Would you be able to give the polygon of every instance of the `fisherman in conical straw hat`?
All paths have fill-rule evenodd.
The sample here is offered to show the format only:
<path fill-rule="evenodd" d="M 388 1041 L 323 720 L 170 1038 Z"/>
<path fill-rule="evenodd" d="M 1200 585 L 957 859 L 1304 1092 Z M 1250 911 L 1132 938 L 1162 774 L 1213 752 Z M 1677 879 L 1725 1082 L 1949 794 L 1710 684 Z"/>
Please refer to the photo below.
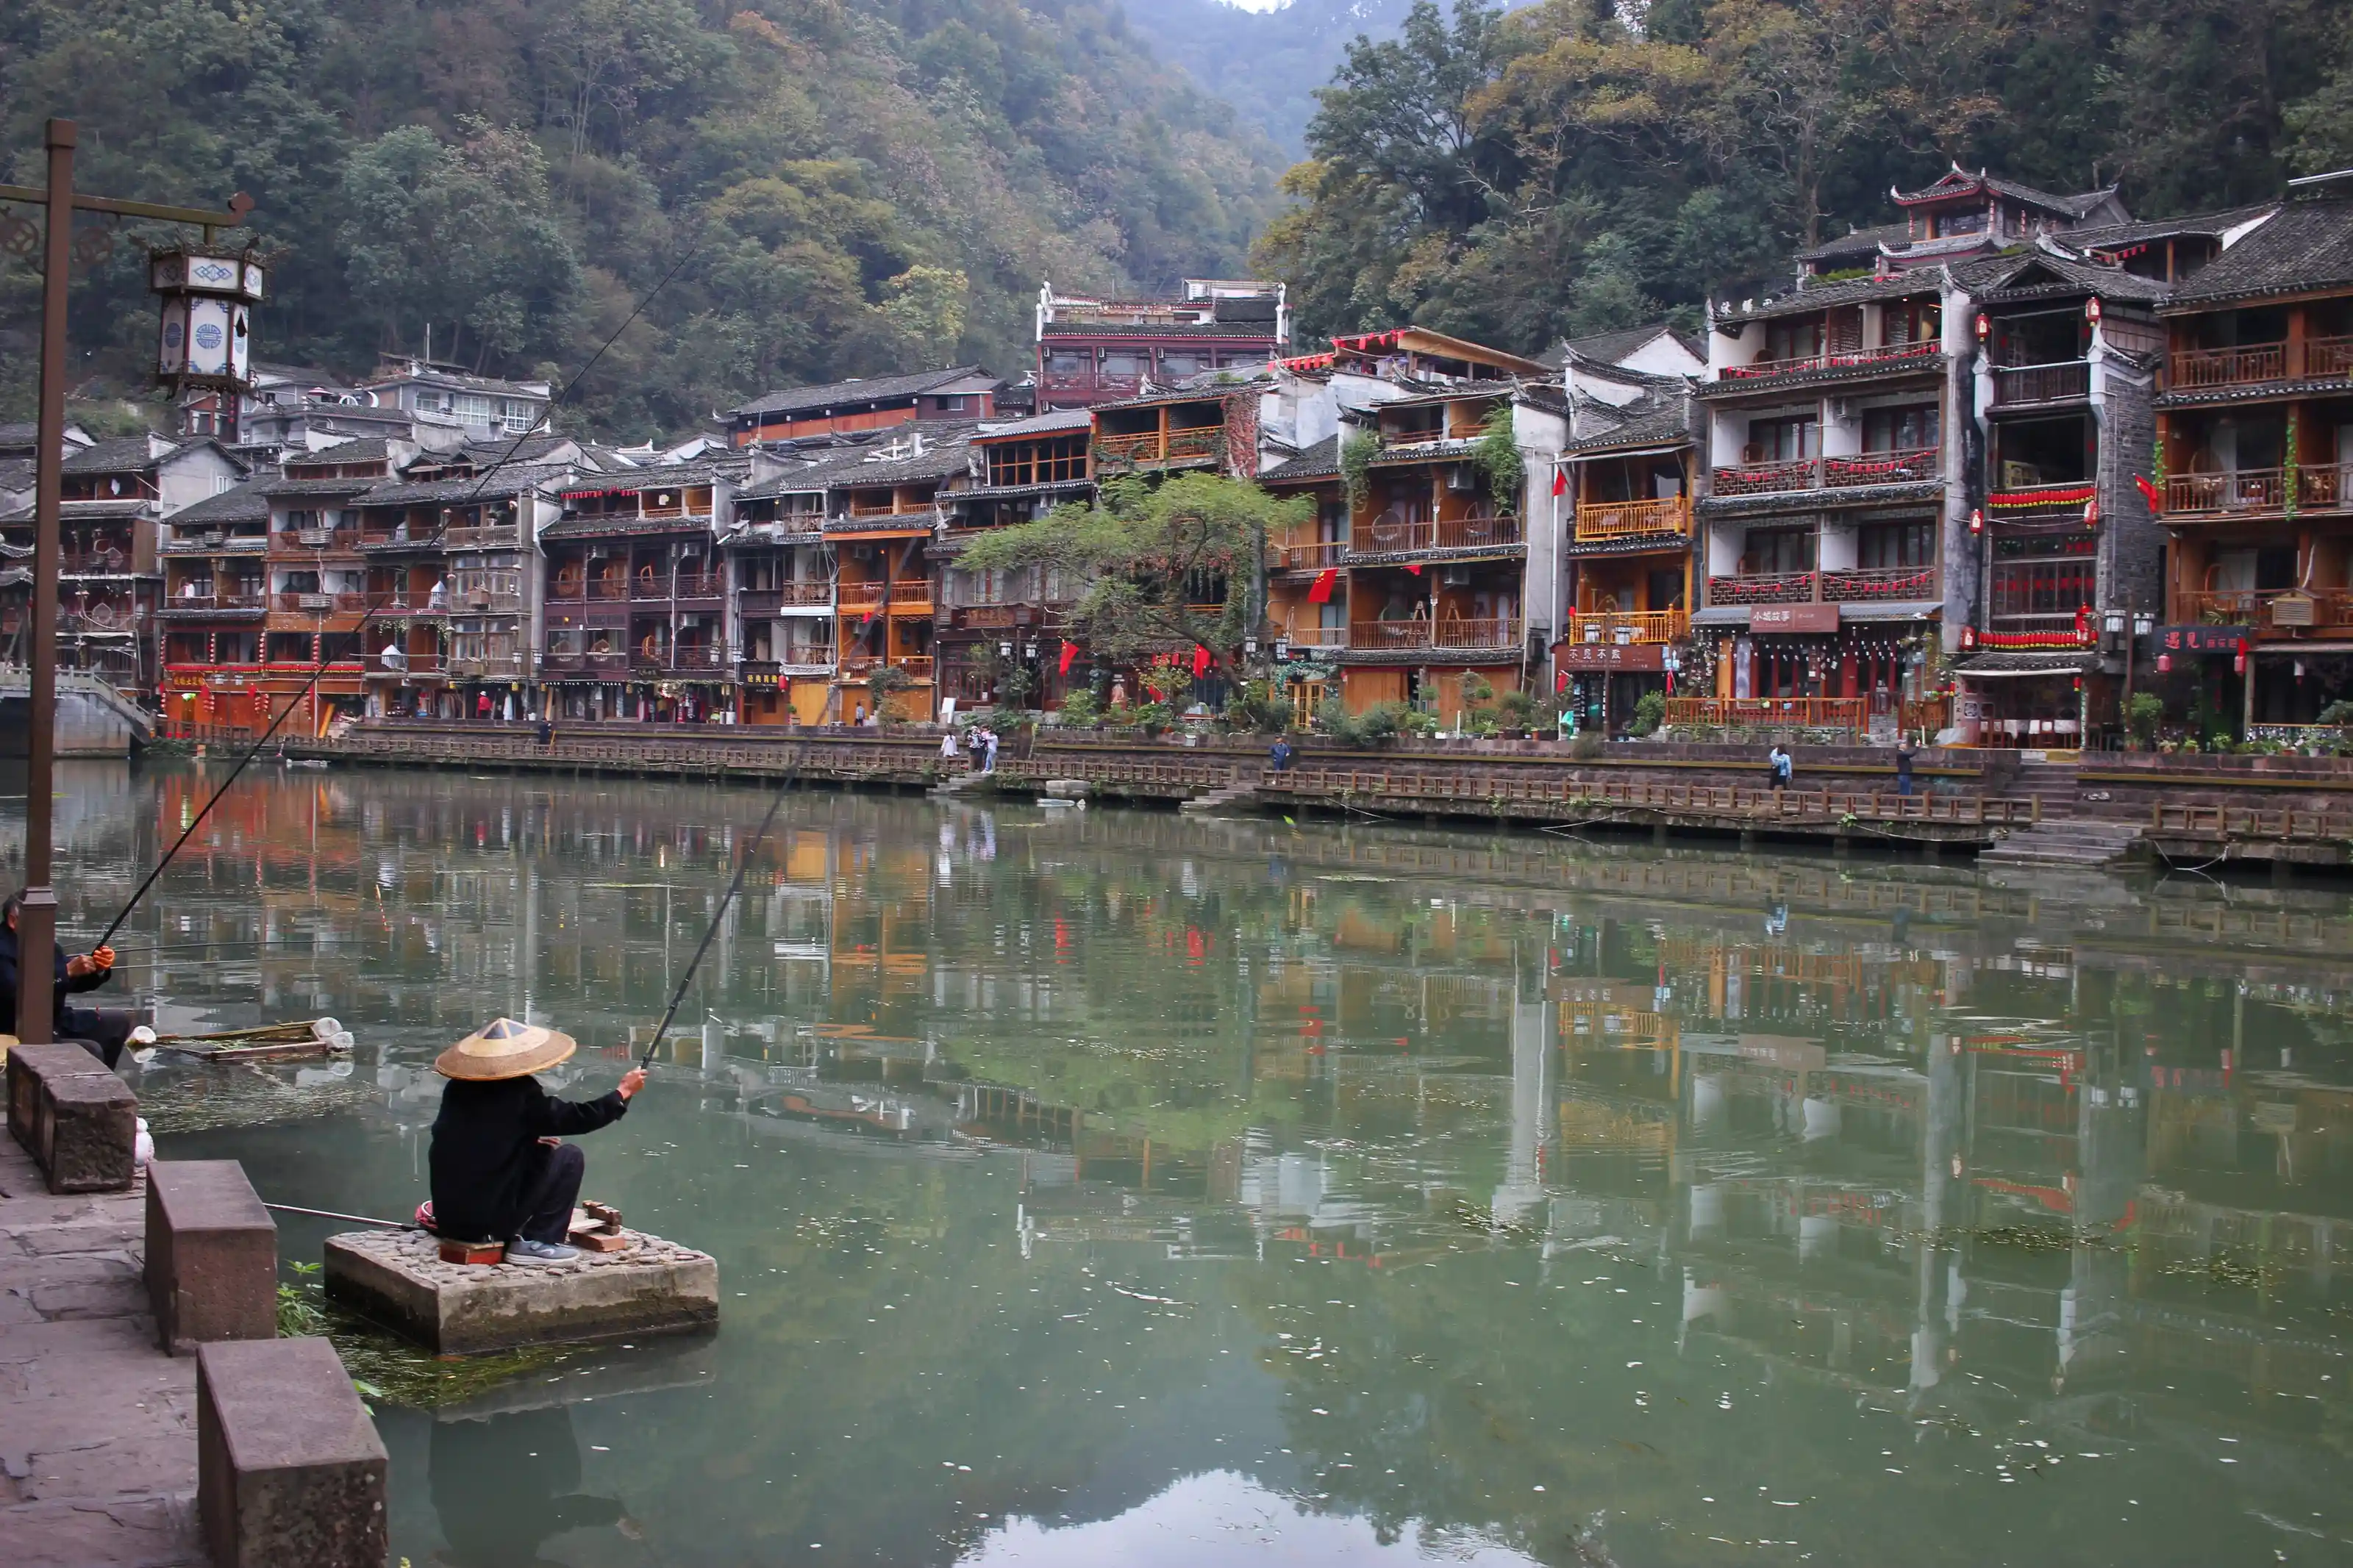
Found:
<path fill-rule="evenodd" d="M 446 1238 L 505 1242 L 505 1262 L 521 1264 L 562 1263 L 579 1255 L 565 1242 L 585 1173 L 585 1158 L 576 1145 L 557 1142 L 563 1136 L 591 1132 L 619 1119 L 646 1079 L 642 1068 L 627 1072 L 614 1091 L 581 1103 L 550 1097 L 533 1075 L 568 1059 L 577 1047 L 572 1036 L 501 1017 L 439 1054 L 434 1066 L 448 1081 L 434 1127 L 429 1158 L 433 1231 Z"/>

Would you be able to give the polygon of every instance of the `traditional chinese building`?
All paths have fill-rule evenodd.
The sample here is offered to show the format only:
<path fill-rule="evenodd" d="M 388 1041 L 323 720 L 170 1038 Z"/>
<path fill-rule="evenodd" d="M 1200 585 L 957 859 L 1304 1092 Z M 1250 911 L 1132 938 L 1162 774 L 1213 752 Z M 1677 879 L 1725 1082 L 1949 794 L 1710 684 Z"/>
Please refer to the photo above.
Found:
<path fill-rule="evenodd" d="M 2163 308 L 2169 341 L 2154 460 L 2168 542 L 2166 622 L 2159 643 L 2176 712 L 2196 703 L 2250 726 L 2308 723 L 2332 700 L 2353 696 L 2353 516 L 2346 477 L 2353 465 L 2353 176 L 2340 174 L 2292 183 L 2289 200 L 2273 216 L 2246 230 L 2176 289 Z"/>
<path fill-rule="evenodd" d="M 159 555 L 172 514 L 234 488 L 248 472 L 244 463 L 216 442 L 140 436 L 100 441 L 68 451 L 61 474 L 58 647 L 59 668 L 92 670 L 144 704 L 154 701 L 163 670 L 158 614 L 164 588 Z M 0 521 L 0 541 L 28 552 L 33 542 L 33 508 L 29 497 Z"/>
<path fill-rule="evenodd" d="M 718 538 L 732 528 L 733 479 L 714 465 L 691 465 L 575 476 L 558 492 L 563 514 L 538 531 L 544 563 L 543 670 L 559 719 L 706 721 L 734 711 L 738 670 L 725 634 L 731 607 Z"/>
<path fill-rule="evenodd" d="M 1001 381 L 974 365 L 901 375 L 851 380 L 771 393 L 740 406 L 727 416 L 730 438 L 738 446 L 846 436 L 863 436 L 899 426 L 938 421 L 965 422 L 991 418 Z"/>
<path fill-rule="evenodd" d="M 159 617 L 162 633 L 162 714 L 167 733 L 181 736 L 256 736 L 267 730 L 274 714 L 263 680 L 262 649 L 269 606 L 267 561 L 270 486 L 281 477 L 271 470 L 179 510 L 158 554 L 164 579 Z"/>
<path fill-rule="evenodd" d="M 1289 317 L 1283 284 L 1244 280 L 1186 279 L 1178 298 L 1139 300 L 1103 299 L 1057 294 L 1050 284 L 1041 287 L 1037 313 L 1037 412 L 1040 414 L 1136 396 L 1151 389 L 1174 387 L 1208 371 L 1242 369 L 1265 363 L 1289 341 Z"/>
<path fill-rule="evenodd" d="M 955 563 L 971 539 L 991 529 L 1036 521 L 1060 504 L 1088 501 L 1095 494 L 1091 451 L 1095 416 L 1082 408 L 1056 411 L 1007 425 L 984 426 L 972 437 L 972 482 L 947 496 L 946 528 L 933 546 L 943 568 L 935 637 L 943 693 L 966 708 L 1011 698 L 1012 670 L 1029 672 L 1023 704 L 1057 707 L 1067 691 L 1086 685 L 1093 668 L 1075 647 L 1069 668 L 1064 668 L 1057 611 L 1069 601 L 1070 588 L 1056 574 L 1038 567 L 966 571 Z"/>
<path fill-rule="evenodd" d="M 830 710 L 838 654 L 835 617 L 834 551 L 825 542 L 825 485 L 804 481 L 817 469 L 797 463 L 763 478 L 757 469 L 734 497 L 734 527 L 721 540 L 731 574 L 733 639 L 737 651 L 741 721 L 757 725 L 825 722 Z"/>
<path fill-rule="evenodd" d="M 1862 731 L 1873 721 L 1901 722 L 1904 704 L 1923 699 L 1922 672 L 1940 646 L 1956 646 L 1974 582 L 1966 446 L 1950 438 L 1969 410 L 1968 300 L 1953 293 L 1946 269 L 1922 269 L 1877 278 L 1814 283 L 1783 297 L 1713 312 L 1708 379 L 1694 389 L 1704 419 L 1706 463 L 1697 510 L 1704 585 L 1692 616 L 1698 660 L 1713 689 L 1676 717 L 1694 722 L 1772 722 Z M 1915 719 L 1941 729 L 1942 712 Z"/>

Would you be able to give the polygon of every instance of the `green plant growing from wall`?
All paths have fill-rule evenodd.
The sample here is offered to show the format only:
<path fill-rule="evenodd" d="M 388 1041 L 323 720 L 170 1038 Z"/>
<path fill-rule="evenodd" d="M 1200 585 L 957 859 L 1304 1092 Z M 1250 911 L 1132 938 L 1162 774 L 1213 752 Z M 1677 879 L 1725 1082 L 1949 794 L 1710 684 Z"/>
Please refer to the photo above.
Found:
<path fill-rule="evenodd" d="M 1371 488 L 1370 472 L 1372 464 L 1381 449 L 1380 438 L 1375 431 L 1360 429 L 1351 433 L 1343 439 L 1339 451 L 1339 467 L 1349 505 L 1352 510 L 1361 510 L 1368 501 Z"/>
<path fill-rule="evenodd" d="M 1525 481 L 1525 464 L 1514 435 L 1514 407 L 1507 400 L 1485 418 L 1472 458 L 1484 478 L 1490 499 L 1499 513 L 1516 514 Z"/>
<path fill-rule="evenodd" d="M 2158 730 L 2164 716 L 2164 703 L 2156 693 L 2144 691 L 2134 694 L 2127 706 L 2126 717 L 2126 729 L 2140 749 L 2154 749 Z"/>

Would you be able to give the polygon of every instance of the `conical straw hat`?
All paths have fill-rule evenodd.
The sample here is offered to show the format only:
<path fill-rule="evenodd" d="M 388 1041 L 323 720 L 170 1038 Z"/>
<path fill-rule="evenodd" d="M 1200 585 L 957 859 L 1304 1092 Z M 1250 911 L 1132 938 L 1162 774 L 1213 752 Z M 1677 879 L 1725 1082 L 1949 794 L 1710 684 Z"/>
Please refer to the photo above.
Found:
<path fill-rule="evenodd" d="M 501 1017 L 443 1051 L 435 1061 L 436 1070 L 448 1079 L 470 1080 L 501 1080 L 527 1076 L 561 1063 L 575 1052 L 576 1041 L 561 1032 Z"/>

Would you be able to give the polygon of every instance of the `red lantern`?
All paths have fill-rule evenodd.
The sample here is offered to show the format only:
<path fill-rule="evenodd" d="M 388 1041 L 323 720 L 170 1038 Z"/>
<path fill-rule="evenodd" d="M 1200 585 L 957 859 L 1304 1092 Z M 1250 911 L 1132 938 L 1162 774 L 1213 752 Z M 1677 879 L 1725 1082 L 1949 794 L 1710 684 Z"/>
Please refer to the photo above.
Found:
<path fill-rule="evenodd" d="M 1972 626 L 1964 625 L 1961 633 L 1961 646 L 1964 650 L 1974 650 L 1978 646 L 1978 638 L 1977 629 Z"/>
<path fill-rule="evenodd" d="M 2172 658 L 2170 653 L 2160 653 L 2157 661 L 2157 667 L 2159 673 L 2170 673 L 2172 667 Z"/>
<path fill-rule="evenodd" d="M 1981 342 L 1989 339 L 1990 334 L 1991 325 L 1989 316 L 1981 312 L 1975 317 L 1975 334 Z"/>
<path fill-rule="evenodd" d="M 1984 518 L 1982 510 L 1973 509 L 1968 518 L 1968 531 L 1973 537 L 1983 534 Z"/>
<path fill-rule="evenodd" d="M 2234 673 L 2244 675 L 2247 668 L 2248 646 L 2245 640 L 2242 639 L 2237 645 L 2234 652 L 2233 669 Z"/>
<path fill-rule="evenodd" d="M 2102 303 L 2099 298 L 2095 296 L 2087 300 L 2085 313 L 2088 320 L 2095 324 L 2102 320 Z"/>

